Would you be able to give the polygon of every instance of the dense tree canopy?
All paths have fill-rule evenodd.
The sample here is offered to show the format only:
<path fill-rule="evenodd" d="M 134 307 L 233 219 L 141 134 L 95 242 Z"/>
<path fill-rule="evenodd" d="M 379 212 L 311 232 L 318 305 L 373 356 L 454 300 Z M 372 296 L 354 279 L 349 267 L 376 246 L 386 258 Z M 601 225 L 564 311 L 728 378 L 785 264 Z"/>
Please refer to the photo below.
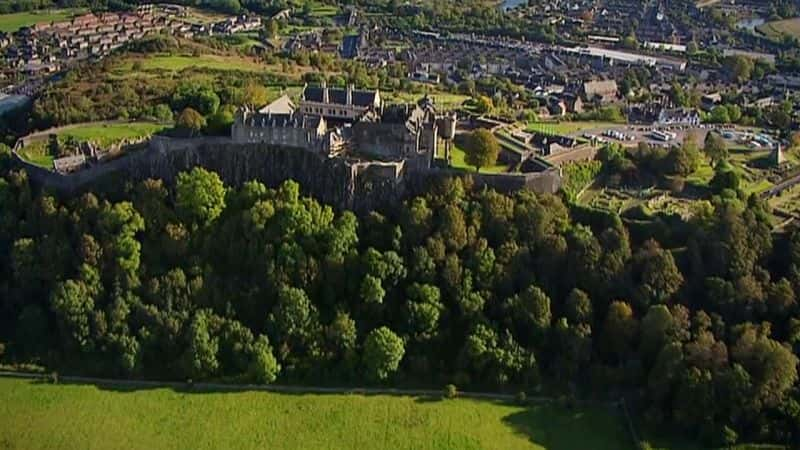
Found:
<path fill-rule="evenodd" d="M 59 198 L 30 188 L 26 173 L 11 170 L 0 160 L 4 173 L 0 186 L 0 337 L 6 361 L 34 361 L 69 373 L 144 378 L 300 383 L 386 383 L 399 380 L 423 385 L 455 383 L 461 388 L 533 390 L 541 386 L 575 395 L 617 399 L 624 394 L 650 423 L 677 426 L 716 445 L 734 437 L 800 444 L 797 357 L 800 347 L 800 312 L 795 295 L 800 288 L 800 231 L 773 236 L 765 202 L 724 188 L 691 217 L 674 224 L 674 233 L 634 225 L 615 215 L 564 203 L 558 196 L 520 192 L 510 195 L 473 188 L 467 179 L 442 180 L 400 205 L 360 216 L 333 209 L 301 195 L 299 185 L 288 181 L 273 189 L 255 181 L 227 188 L 216 174 L 199 168 L 179 175 L 172 186 L 152 179 L 111 192 Z M 627 154 L 639 161 L 661 161 L 656 148 Z M 624 158 L 610 149 L 602 157 L 625 174 Z"/>

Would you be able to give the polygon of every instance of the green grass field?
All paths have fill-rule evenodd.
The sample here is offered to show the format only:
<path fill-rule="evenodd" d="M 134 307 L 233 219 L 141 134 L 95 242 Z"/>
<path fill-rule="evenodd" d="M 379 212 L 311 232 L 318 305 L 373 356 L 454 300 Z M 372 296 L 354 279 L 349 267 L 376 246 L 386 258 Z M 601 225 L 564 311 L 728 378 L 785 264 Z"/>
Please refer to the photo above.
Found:
<path fill-rule="evenodd" d="M 42 142 L 21 148 L 18 152 L 21 158 L 32 164 L 49 169 L 53 167 L 54 156 L 48 153 L 46 147 Z"/>
<path fill-rule="evenodd" d="M 800 38 L 800 18 L 793 18 L 777 21 L 769 22 L 757 27 L 758 31 L 768 37 L 774 39 L 780 39 L 785 34 L 793 37 Z"/>
<path fill-rule="evenodd" d="M 0 15 L 0 31 L 7 32 L 13 32 L 23 27 L 30 26 L 41 23 L 46 23 L 68 19 L 78 14 L 84 13 L 85 9 L 75 8 L 69 8 L 67 9 L 61 9 L 45 10 L 5 14 Z"/>
<path fill-rule="evenodd" d="M 457 94 L 433 92 L 427 95 L 434 101 L 435 106 L 442 111 L 456 109 L 471 97 Z M 383 99 L 389 103 L 415 103 L 425 96 L 425 93 L 393 92 L 380 92 Z"/>
<path fill-rule="evenodd" d="M 146 122 L 134 122 L 130 123 L 122 123 L 102 124 L 90 123 L 66 130 L 58 134 L 61 137 L 72 137 L 79 141 L 92 141 L 97 143 L 102 146 L 110 145 L 123 140 L 149 136 L 166 128 L 168 125 Z"/>
<path fill-rule="evenodd" d="M 633 447 L 619 417 L 605 409 L 569 410 L 553 405 L 523 407 L 496 402 L 461 399 L 447 400 L 394 396 L 276 394 L 263 392 L 183 393 L 168 389 L 106 390 L 90 385 L 53 385 L 5 378 L 0 380 L 0 449 L 128 449 L 132 448 L 185 449 L 345 449 L 480 449 L 625 450 Z"/>
<path fill-rule="evenodd" d="M 476 171 L 474 167 L 467 164 L 465 160 L 466 156 L 464 150 L 453 144 L 451 151 L 452 160 L 451 165 L 455 168 L 463 169 L 472 172 Z M 508 165 L 497 164 L 493 166 L 481 168 L 480 173 L 503 173 L 508 171 Z"/>
<path fill-rule="evenodd" d="M 531 122 L 527 124 L 526 131 L 531 132 L 539 132 L 552 133 L 562 135 L 577 133 L 584 130 L 595 129 L 602 129 L 616 127 L 618 127 L 622 124 L 607 122 L 575 121 L 563 121 L 561 122 Z"/>
<path fill-rule="evenodd" d="M 96 122 L 76 125 L 60 131 L 57 135 L 61 138 L 71 137 L 79 141 L 88 141 L 96 143 L 103 147 L 111 145 L 127 139 L 132 139 L 151 135 L 165 129 L 169 125 L 147 122 L 113 123 Z M 52 168 L 54 156 L 48 153 L 47 144 L 48 134 L 42 134 L 32 138 L 28 145 L 21 149 L 19 153 L 22 158 L 31 163 L 46 168 Z"/>
<path fill-rule="evenodd" d="M 249 58 L 233 56 L 225 56 L 209 54 L 198 55 L 200 56 L 159 54 L 127 61 L 114 70 L 120 71 L 133 71 L 134 61 L 140 62 L 142 70 L 161 70 L 178 72 L 188 68 L 202 68 L 227 71 L 234 70 L 238 70 L 254 72 L 259 71 L 264 71 L 267 67 Z"/>

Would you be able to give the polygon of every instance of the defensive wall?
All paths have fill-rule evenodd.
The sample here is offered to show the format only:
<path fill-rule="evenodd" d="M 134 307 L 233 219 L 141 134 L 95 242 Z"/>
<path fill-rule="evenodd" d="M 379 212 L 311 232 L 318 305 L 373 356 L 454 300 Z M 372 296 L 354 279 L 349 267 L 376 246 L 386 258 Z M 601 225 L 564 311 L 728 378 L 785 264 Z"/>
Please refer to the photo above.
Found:
<path fill-rule="evenodd" d="M 31 181 L 36 185 L 71 195 L 99 186 L 156 178 L 172 184 L 179 172 L 187 171 L 196 166 L 217 172 L 226 184 L 240 187 L 245 181 L 258 180 L 272 188 L 291 178 L 302 185 L 303 192 L 337 208 L 362 212 L 398 203 L 406 196 L 421 193 L 431 180 L 443 178 L 468 175 L 473 178 L 475 187 L 487 186 L 502 192 L 511 192 L 523 189 L 553 193 L 561 187 L 560 170 L 552 167 L 539 172 L 527 173 L 486 174 L 482 173 L 470 174 L 460 170 L 446 169 L 410 170 L 404 162 L 359 161 L 342 158 L 332 158 L 317 152 L 296 148 L 270 146 L 263 144 L 235 144 L 227 137 L 174 138 L 154 136 L 146 149 L 135 151 L 109 161 L 95 164 L 74 173 L 60 174 L 26 162 L 15 153 L 17 165 L 25 169 Z"/>

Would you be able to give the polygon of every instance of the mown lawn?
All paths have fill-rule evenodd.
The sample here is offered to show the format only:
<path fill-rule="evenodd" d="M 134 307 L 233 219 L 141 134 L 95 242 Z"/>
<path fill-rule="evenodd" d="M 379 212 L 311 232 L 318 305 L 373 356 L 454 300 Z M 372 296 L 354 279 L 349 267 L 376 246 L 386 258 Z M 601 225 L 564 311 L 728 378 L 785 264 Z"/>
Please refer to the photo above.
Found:
<path fill-rule="evenodd" d="M 30 26 L 41 23 L 47 23 L 55 21 L 60 21 L 68 19 L 76 15 L 84 13 L 85 9 L 75 8 L 69 8 L 67 9 L 59 9 L 35 11 L 6 14 L 0 15 L 0 31 L 7 32 L 13 32 L 23 27 Z"/>
<path fill-rule="evenodd" d="M 149 136 L 168 127 L 164 124 L 145 122 L 133 122 L 129 123 L 117 123 L 105 124 L 89 123 L 58 133 L 61 138 L 72 137 L 79 141 L 90 141 L 95 142 L 102 146 L 110 145 L 126 139 L 130 139 Z"/>
<path fill-rule="evenodd" d="M 530 122 L 527 124 L 526 131 L 531 132 L 540 132 L 564 135 L 579 132 L 584 130 L 595 129 L 618 127 L 625 124 L 606 122 L 577 121 L 563 121 L 559 122 Z"/>
<path fill-rule="evenodd" d="M 465 95 L 446 93 L 429 93 L 428 95 L 433 101 L 436 108 L 442 111 L 457 109 L 470 97 Z M 415 103 L 424 97 L 426 93 L 414 93 L 397 91 L 393 92 L 383 92 L 382 90 L 381 95 L 386 102 L 391 103 Z"/>
<path fill-rule="evenodd" d="M 169 127 L 165 124 L 146 122 L 114 123 L 93 122 L 91 123 L 79 124 L 59 132 L 58 136 L 62 139 L 71 137 L 79 141 L 89 141 L 104 147 L 129 139 L 149 136 Z M 28 145 L 19 151 L 21 157 L 31 163 L 48 169 L 53 167 L 54 156 L 49 154 L 47 146 L 48 134 L 42 134 L 32 138 Z"/>
<path fill-rule="evenodd" d="M 465 160 L 466 156 L 465 151 L 456 145 L 452 145 L 451 152 L 452 159 L 451 163 L 453 167 L 466 170 L 472 172 L 476 171 L 475 170 L 474 166 L 468 165 Z M 481 168 L 480 173 L 504 173 L 508 171 L 508 166 L 499 163 L 493 166 Z M 440 151 L 443 155 L 444 150 Z"/>
<path fill-rule="evenodd" d="M 275 394 L 266 392 L 184 393 L 169 389 L 117 390 L 86 385 L 51 385 L 26 380 L 0 379 L 0 448 L 59 449 L 155 448 L 162 449 L 346 449 L 554 449 L 626 450 L 633 447 L 619 417 L 605 408 L 569 410 L 555 405 L 519 406 L 495 402 L 460 399 L 448 400 L 393 396 Z"/>
<path fill-rule="evenodd" d="M 46 145 L 38 145 L 34 144 L 20 149 L 18 152 L 21 158 L 35 165 L 49 169 L 53 168 L 53 164 L 54 156 L 48 153 L 47 150 Z"/>

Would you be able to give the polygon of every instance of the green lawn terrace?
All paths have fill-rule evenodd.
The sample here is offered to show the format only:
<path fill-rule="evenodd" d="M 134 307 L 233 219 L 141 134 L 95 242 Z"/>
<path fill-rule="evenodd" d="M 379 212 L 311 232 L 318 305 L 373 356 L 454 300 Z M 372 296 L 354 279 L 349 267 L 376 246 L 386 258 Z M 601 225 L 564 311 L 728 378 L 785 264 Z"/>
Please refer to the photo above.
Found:
<path fill-rule="evenodd" d="M 388 103 L 416 103 L 421 99 L 427 95 L 432 100 L 435 107 L 440 112 L 457 110 L 462 108 L 465 102 L 467 102 L 471 97 L 465 95 L 442 92 L 426 86 L 425 89 L 421 89 L 420 92 L 396 91 L 381 91 L 380 93 L 383 100 Z"/>
<path fill-rule="evenodd" d="M 5 32 L 14 32 L 21 28 L 39 24 L 63 21 L 86 12 L 85 8 L 68 8 L 64 9 L 51 9 L 5 14 L 0 15 L 0 31 Z"/>
<path fill-rule="evenodd" d="M 583 133 L 590 130 L 594 131 L 603 130 L 624 126 L 624 123 L 620 123 L 596 121 L 536 121 L 524 123 L 525 131 L 556 135 L 565 135 L 570 136 Z"/>
<path fill-rule="evenodd" d="M 58 129 L 40 132 L 28 136 L 22 140 L 24 144 L 18 149 L 18 153 L 21 158 L 32 164 L 49 169 L 53 167 L 53 160 L 58 156 L 51 153 L 48 147 L 49 135 L 54 132 L 58 137 L 60 143 L 70 141 L 91 143 L 105 149 L 120 143 L 147 137 L 169 128 L 170 124 L 151 122 L 96 122 L 65 126 Z"/>

